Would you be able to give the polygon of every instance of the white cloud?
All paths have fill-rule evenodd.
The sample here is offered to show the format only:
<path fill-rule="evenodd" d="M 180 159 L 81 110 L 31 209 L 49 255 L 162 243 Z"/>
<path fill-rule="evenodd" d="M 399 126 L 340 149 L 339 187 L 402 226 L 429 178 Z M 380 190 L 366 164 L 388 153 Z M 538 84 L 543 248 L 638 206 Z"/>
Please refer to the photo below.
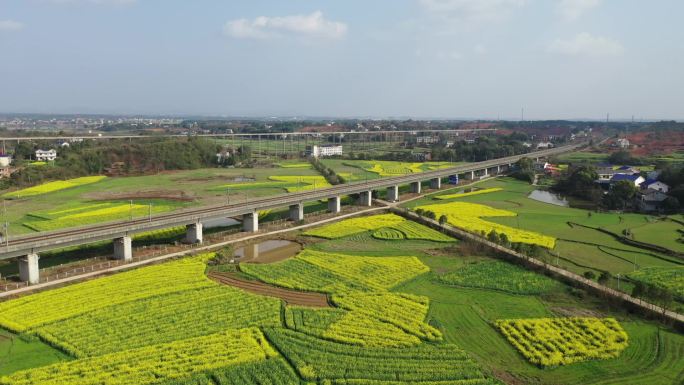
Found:
<path fill-rule="evenodd" d="M 0 31 L 16 31 L 20 30 L 24 28 L 24 24 L 20 22 L 13 20 L 0 20 Z"/>
<path fill-rule="evenodd" d="M 527 4 L 527 0 L 419 0 L 420 5 L 427 11 L 439 17 L 443 17 L 455 19 L 468 22 L 481 22 L 498 21 L 509 17 L 512 11 Z"/>
<path fill-rule="evenodd" d="M 569 21 L 573 21 L 577 19 L 585 13 L 590 10 L 599 6 L 602 0 L 561 0 L 557 6 L 557 12 L 564 20 Z"/>
<path fill-rule="evenodd" d="M 346 33 L 348 28 L 346 24 L 325 19 L 321 11 L 317 11 L 307 15 L 295 15 L 279 17 L 272 17 L 260 16 L 252 20 L 244 19 L 240 19 L 229 21 L 225 24 L 223 30 L 225 35 L 237 38 L 265 39 L 283 37 L 288 35 L 309 36 L 338 39 L 343 37 Z"/>
<path fill-rule="evenodd" d="M 624 47 L 616 40 L 601 36 L 594 36 L 585 32 L 577 35 L 573 38 L 568 40 L 558 39 L 551 43 L 548 48 L 548 52 L 553 53 L 576 56 L 584 55 L 587 56 L 610 56 L 621 55 L 624 51 Z"/>
<path fill-rule="evenodd" d="M 477 44 L 473 49 L 476 54 L 480 55 L 484 55 L 488 53 L 487 47 L 482 44 Z"/>

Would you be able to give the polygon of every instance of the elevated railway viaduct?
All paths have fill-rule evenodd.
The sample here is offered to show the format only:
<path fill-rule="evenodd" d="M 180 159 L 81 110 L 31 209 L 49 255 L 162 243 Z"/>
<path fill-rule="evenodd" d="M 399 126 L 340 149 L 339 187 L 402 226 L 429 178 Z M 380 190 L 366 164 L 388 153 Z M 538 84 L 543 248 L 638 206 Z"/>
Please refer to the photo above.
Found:
<path fill-rule="evenodd" d="M 514 163 L 524 157 L 539 159 L 572 151 L 582 147 L 586 143 L 579 143 L 525 154 L 466 164 L 450 168 L 366 181 L 360 181 L 338 185 L 328 188 L 261 198 L 233 204 L 198 207 L 145 218 L 99 224 L 8 238 L 0 247 L 0 259 L 18 258 L 20 277 L 22 281 L 34 284 L 39 282 L 39 253 L 45 251 L 106 240 L 114 240 L 114 258 L 125 260 L 132 260 L 132 234 L 179 226 L 187 226 L 186 242 L 202 243 L 203 222 L 216 219 L 241 216 L 243 220 L 243 231 L 254 232 L 259 230 L 258 212 L 262 210 L 289 207 L 290 220 L 297 221 L 304 219 L 304 202 L 327 200 L 329 213 L 337 213 L 341 210 L 340 202 L 341 196 L 358 195 L 357 205 L 371 206 L 373 191 L 387 189 L 387 199 L 391 201 L 399 200 L 399 185 L 409 185 L 413 193 L 420 193 L 423 182 L 429 181 L 432 189 L 440 189 L 443 179 L 455 176 L 465 179 L 475 179 L 482 176 L 493 175 L 508 171 Z"/>

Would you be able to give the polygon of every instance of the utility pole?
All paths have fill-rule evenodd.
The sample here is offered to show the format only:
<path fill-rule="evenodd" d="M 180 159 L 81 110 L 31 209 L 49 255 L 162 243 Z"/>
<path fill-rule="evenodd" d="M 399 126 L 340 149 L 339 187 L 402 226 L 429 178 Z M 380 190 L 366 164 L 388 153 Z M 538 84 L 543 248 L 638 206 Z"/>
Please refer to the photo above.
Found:
<path fill-rule="evenodd" d="M 130 200 L 129 211 L 129 220 L 132 220 L 133 218 L 133 200 Z"/>
<path fill-rule="evenodd" d="M 149 218 L 149 222 L 153 221 L 152 220 L 152 203 L 149 204 L 148 214 Z"/>

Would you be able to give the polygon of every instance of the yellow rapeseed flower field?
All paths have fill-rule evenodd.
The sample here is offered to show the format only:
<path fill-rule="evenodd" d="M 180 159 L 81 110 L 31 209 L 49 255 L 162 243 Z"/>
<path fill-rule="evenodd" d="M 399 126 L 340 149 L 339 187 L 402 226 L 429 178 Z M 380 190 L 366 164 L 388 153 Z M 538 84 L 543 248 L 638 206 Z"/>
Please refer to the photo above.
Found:
<path fill-rule="evenodd" d="M 24 222 L 24 226 L 28 227 L 36 231 L 49 231 L 69 227 L 120 220 L 127 220 L 129 216 L 138 217 L 148 215 L 151 207 L 152 214 L 156 214 L 173 210 L 175 206 L 171 204 L 155 204 L 151 206 L 144 204 L 133 204 L 125 203 L 112 202 L 87 205 L 62 210 L 31 213 L 31 217 L 43 219 Z"/>
<path fill-rule="evenodd" d="M 453 166 L 450 162 L 407 162 L 385 161 L 374 161 L 363 163 L 362 168 L 368 171 L 376 173 L 380 176 L 386 177 L 391 176 L 396 176 L 422 172 L 426 169 L 431 170 L 446 168 Z"/>
<path fill-rule="evenodd" d="M 307 235 L 330 239 L 335 239 L 370 230 L 375 230 L 386 227 L 391 227 L 405 221 L 405 219 L 394 214 L 383 214 L 381 215 L 376 215 L 349 219 L 306 231 L 304 234 Z"/>
<path fill-rule="evenodd" d="M 312 176 L 270 176 L 269 180 L 280 182 L 284 182 L 292 185 L 284 188 L 289 192 L 298 192 L 331 187 L 330 183 L 323 176 L 316 175 Z"/>
<path fill-rule="evenodd" d="M 45 194 L 79 186 L 98 182 L 106 178 L 106 176 L 91 176 L 89 177 L 84 177 L 61 181 L 51 182 L 20 190 L 6 193 L 1 197 L 8 199 L 13 199 Z"/>
<path fill-rule="evenodd" d="M 628 335 L 614 318 L 570 317 L 572 318 L 554 318 L 499 320 L 494 325 L 514 347 L 532 363 L 542 367 L 551 367 L 570 364 L 595 359 L 608 359 L 617 357 L 628 346 Z"/>
<path fill-rule="evenodd" d="M 435 213 L 437 218 L 445 215 L 450 225 L 478 234 L 483 232 L 486 234 L 493 230 L 499 233 L 505 233 L 510 241 L 539 245 L 553 250 L 555 244 L 555 238 L 534 232 L 515 228 L 488 221 L 481 218 L 491 217 L 516 216 L 517 214 L 510 211 L 493 208 L 485 205 L 462 202 L 451 202 L 451 203 L 428 205 L 418 207 L 415 209 L 421 209 Z"/>
<path fill-rule="evenodd" d="M 205 260 L 212 255 L 202 255 L 197 257 L 190 258 L 154 266 L 150 266 L 119 274 L 39 293 L 0 303 L 0 326 L 20 333 L 32 328 L 110 306 L 170 293 L 217 286 L 203 275 L 206 268 Z"/>
<path fill-rule="evenodd" d="M 210 335 L 113 353 L 101 356 L 54 364 L 44 367 L 17 372 L 5 377 L 0 377 L 0 385 L 32 385 L 36 384 L 53 385 L 99 385 L 103 384 L 114 385 L 135 385 L 157 384 L 166 380 L 180 379 L 193 374 L 245 363 L 255 362 L 278 356 L 277 352 L 270 346 L 258 328 L 236 329 Z"/>

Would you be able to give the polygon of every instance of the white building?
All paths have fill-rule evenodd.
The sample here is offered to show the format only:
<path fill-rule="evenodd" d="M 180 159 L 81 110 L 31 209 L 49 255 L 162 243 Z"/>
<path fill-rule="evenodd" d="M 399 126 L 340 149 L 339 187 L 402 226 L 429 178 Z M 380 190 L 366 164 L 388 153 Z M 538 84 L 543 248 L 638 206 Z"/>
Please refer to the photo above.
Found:
<path fill-rule="evenodd" d="M 662 182 L 655 180 L 650 180 L 648 179 L 642 183 L 641 184 L 642 189 L 649 189 L 661 192 L 667 194 L 669 191 L 669 185 L 666 184 Z"/>
<path fill-rule="evenodd" d="M 630 143 L 628 139 L 623 138 L 619 138 L 616 142 L 616 145 L 621 148 L 628 148 L 630 145 Z"/>
<path fill-rule="evenodd" d="M 11 165 L 12 158 L 8 155 L 0 155 L 0 167 L 3 168 L 9 167 L 10 163 Z"/>
<path fill-rule="evenodd" d="M 600 167 L 596 170 L 599 177 L 598 182 L 603 183 L 605 183 L 610 182 L 611 178 L 615 175 L 619 173 L 610 166 L 603 166 L 605 167 Z"/>
<path fill-rule="evenodd" d="M 53 161 L 57 158 L 57 154 L 56 150 L 52 149 L 50 150 L 36 150 L 35 153 L 35 157 L 37 161 Z"/>
<path fill-rule="evenodd" d="M 545 149 L 552 148 L 554 147 L 553 143 L 549 142 L 539 142 L 537 145 L 537 149 Z"/>
<path fill-rule="evenodd" d="M 307 155 L 317 158 L 320 157 L 334 156 L 343 154 L 343 145 L 324 145 L 322 146 L 314 145 L 307 148 Z"/>
<path fill-rule="evenodd" d="M 435 136 L 418 136 L 417 139 L 417 143 L 428 144 L 435 144 L 439 142 L 439 137 Z"/>

